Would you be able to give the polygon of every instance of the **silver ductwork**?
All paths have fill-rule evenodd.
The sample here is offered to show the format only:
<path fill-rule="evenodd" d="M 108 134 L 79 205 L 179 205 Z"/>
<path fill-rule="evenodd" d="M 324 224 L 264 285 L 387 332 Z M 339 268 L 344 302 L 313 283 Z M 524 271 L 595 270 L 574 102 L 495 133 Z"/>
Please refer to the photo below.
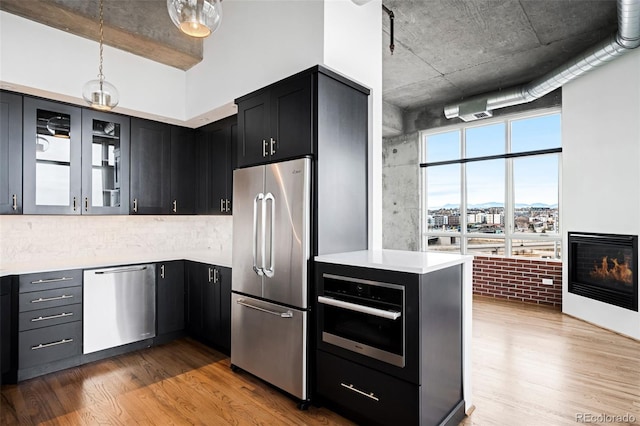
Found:
<path fill-rule="evenodd" d="M 617 0 L 618 18 L 618 33 L 597 44 L 569 62 L 562 65 L 541 77 L 527 84 L 500 91 L 473 97 L 462 102 L 446 106 L 444 110 L 445 117 L 449 119 L 458 117 L 465 121 L 470 121 L 491 116 L 493 110 L 530 102 L 543 96 L 597 67 L 609 62 L 640 45 L 640 0 Z"/>

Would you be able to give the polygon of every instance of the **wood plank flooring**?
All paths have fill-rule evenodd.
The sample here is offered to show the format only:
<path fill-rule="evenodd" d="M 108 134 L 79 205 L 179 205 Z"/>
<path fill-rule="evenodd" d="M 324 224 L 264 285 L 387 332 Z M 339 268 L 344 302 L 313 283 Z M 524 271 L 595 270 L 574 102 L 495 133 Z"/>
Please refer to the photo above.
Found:
<path fill-rule="evenodd" d="M 192 340 L 184 339 L 167 344 L 29 380 L 16 385 L 2 386 L 0 405 L 0 425 L 95 425 L 170 425 L 194 424 L 201 425 L 348 425 L 353 424 L 325 408 L 312 407 L 307 411 L 298 411 L 296 402 L 246 373 L 237 374 L 230 371 L 228 358 Z M 599 416 L 603 414 L 635 416 L 635 421 L 620 424 L 640 425 L 640 342 L 624 337 L 562 314 L 555 309 L 477 298 L 474 300 L 473 373 L 474 412 L 460 425 L 560 425 L 577 425 L 577 414 Z"/>

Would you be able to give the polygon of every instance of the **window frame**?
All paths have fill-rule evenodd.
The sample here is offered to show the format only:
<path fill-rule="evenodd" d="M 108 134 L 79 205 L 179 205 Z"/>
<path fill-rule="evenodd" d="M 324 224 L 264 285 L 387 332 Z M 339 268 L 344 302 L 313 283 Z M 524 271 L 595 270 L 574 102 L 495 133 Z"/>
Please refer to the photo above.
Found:
<path fill-rule="evenodd" d="M 420 175 L 419 179 L 420 217 L 420 251 L 429 251 L 428 241 L 430 237 L 459 237 L 459 252 L 463 254 L 480 254 L 468 251 L 468 241 L 472 238 L 504 239 L 504 255 L 496 255 L 500 257 L 523 258 L 514 254 L 514 241 L 553 241 L 555 256 L 549 258 L 527 257 L 531 259 L 560 260 L 562 237 L 561 229 L 556 233 L 540 233 L 524 234 L 515 232 L 515 217 L 514 158 L 530 158 L 542 155 L 558 155 L 558 223 L 562 226 L 561 214 L 562 210 L 562 147 L 522 152 L 512 153 L 511 128 L 514 121 L 558 114 L 562 124 L 562 112 L 560 107 L 553 107 L 494 117 L 472 122 L 462 122 L 419 132 Z M 466 163 L 489 160 L 504 159 L 505 163 L 504 226 L 504 232 L 499 234 L 468 232 L 467 180 Z M 440 166 L 448 164 L 460 164 L 460 231 L 429 231 L 427 222 L 429 214 L 427 194 L 427 171 L 429 167 Z M 470 158 L 466 158 L 466 130 L 479 127 L 493 125 L 499 123 L 505 123 L 505 154 Z M 455 131 L 459 132 L 459 150 L 461 158 L 456 160 L 440 161 L 429 163 L 427 159 L 427 137 Z M 493 256 L 496 254 L 483 253 L 480 255 Z"/>

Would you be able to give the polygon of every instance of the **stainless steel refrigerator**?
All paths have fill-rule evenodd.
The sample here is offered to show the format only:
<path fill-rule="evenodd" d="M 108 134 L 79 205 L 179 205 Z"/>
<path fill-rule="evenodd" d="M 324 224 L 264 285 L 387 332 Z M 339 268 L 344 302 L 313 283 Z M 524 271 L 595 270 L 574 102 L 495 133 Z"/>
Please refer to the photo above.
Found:
<path fill-rule="evenodd" d="M 307 400 L 307 355 L 308 299 L 307 295 L 308 263 L 310 255 L 311 187 L 311 159 L 303 158 L 284 162 L 234 170 L 233 186 L 234 213 L 233 218 L 231 353 L 231 364 L 255 375 L 301 400 Z"/>

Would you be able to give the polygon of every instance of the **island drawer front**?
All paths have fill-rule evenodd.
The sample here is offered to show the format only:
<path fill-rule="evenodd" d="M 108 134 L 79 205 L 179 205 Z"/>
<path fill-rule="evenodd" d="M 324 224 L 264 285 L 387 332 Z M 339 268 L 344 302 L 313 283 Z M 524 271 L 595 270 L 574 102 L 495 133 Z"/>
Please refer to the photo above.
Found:
<path fill-rule="evenodd" d="M 347 414 L 355 415 L 358 421 L 372 424 L 395 425 L 418 425 L 420 416 L 419 409 L 420 386 L 415 385 L 322 351 L 317 351 L 317 388 L 319 394 L 345 410 Z"/>
<path fill-rule="evenodd" d="M 25 331 L 45 327 L 67 323 L 82 320 L 82 304 L 76 302 L 76 304 L 60 306 L 51 308 L 32 311 L 23 312 L 19 314 L 19 331 Z"/>
<path fill-rule="evenodd" d="M 82 342 L 82 321 L 77 321 L 70 323 L 36 329 L 19 333 L 19 369 L 23 369 L 67 358 L 81 354 Z"/>
<path fill-rule="evenodd" d="M 19 293 L 31 292 L 66 287 L 81 286 L 83 276 L 81 268 L 74 270 L 69 270 L 46 272 L 42 273 L 24 274 L 19 276 Z"/>
<path fill-rule="evenodd" d="M 19 312 L 23 312 L 61 306 L 73 304 L 77 304 L 82 302 L 82 286 L 77 286 L 41 291 L 37 292 L 23 293 L 19 295 Z"/>

